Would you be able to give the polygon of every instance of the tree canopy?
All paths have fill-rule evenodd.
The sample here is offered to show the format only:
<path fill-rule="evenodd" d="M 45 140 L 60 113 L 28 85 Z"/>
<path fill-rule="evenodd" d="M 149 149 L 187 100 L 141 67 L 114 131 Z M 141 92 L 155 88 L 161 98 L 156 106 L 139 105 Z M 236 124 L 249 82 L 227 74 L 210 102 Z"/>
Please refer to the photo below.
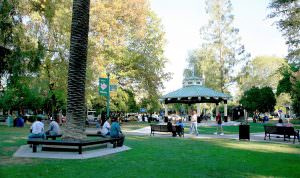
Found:
<path fill-rule="evenodd" d="M 245 109 L 250 112 L 258 111 L 261 112 L 270 112 L 274 110 L 274 106 L 276 105 L 276 101 L 275 96 L 272 90 L 272 88 L 268 87 L 259 88 L 255 87 L 252 87 L 252 88 L 244 92 L 244 93 L 241 99 L 240 98 L 240 102 Z"/>
<path fill-rule="evenodd" d="M 269 15 L 270 18 L 275 18 L 276 22 L 278 28 L 282 33 L 286 40 L 286 44 L 288 45 L 289 49 L 288 60 L 293 63 L 297 65 L 300 65 L 300 35 L 299 30 L 300 32 L 300 4 L 299 0 L 272 0 L 269 6 L 269 7 L 272 11 Z"/>
<path fill-rule="evenodd" d="M 185 70 L 185 76 L 190 75 L 191 67 L 195 66 L 195 70 L 198 75 L 205 75 L 205 85 L 213 88 L 220 91 L 224 92 L 224 91 L 228 92 L 228 88 L 234 81 L 234 75 L 236 74 L 235 67 L 238 65 L 245 65 L 248 59 L 249 55 L 245 50 L 244 46 L 240 43 L 239 30 L 233 26 L 234 17 L 232 13 L 232 5 L 230 0 L 207 0 L 206 3 L 206 11 L 208 15 L 209 20 L 207 24 L 201 28 L 200 33 L 203 42 L 201 48 L 193 51 L 187 60 L 189 64 L 189 69 Z"/>
<path fill-rule="evenodd" d="M 88 108 L 99 106 L 103 107 L 105 99 L 98 96 L 98 78 L 107 72 L 111 73 L 112 78 L 116 79 L 119 86 L 117 94 L 112 96 L 112 108 L 116 110 L 124 109 L 132 110 L 119 101 L 130 97 L 128 91 L 133 92 L 134 102 L 145 99 L 152 101 L 160 95 L 159 90 L 163 87 L 162 82 L 168 78 L 169 74 L 163 71 L 167 59 L 162 55 L 165 42 L 163 28 L 159 19 L 151 9 L 146 0 L 117 0 L 115 1 L 91 1 L 89 32 L 89 41 L 87 61 L 86 86 L 86 103 Z M 38 93 L 44 98 L 40 108 L 48 112 L 66 108 L 67 88 L 67 72 L 70 48 L 69 43 L 71 28 L 71 21 L 72 1 L 39 1 L 31 0 L 27 1 L 3 0 L 0 4 L 0 46 L 12 52 L 7 56 L 0 59 L 2 65 L 0 73 L 3 91 L 2 95 L 8 95 L 8 90 L 14 91 L 18 85 L 9 85 L 14 81 L 18 82 L 24 77 L 30 79 L 25 83 L 31 90 L 38 87 Z M 137 107 L 133 103 L 132 107 Z"/>

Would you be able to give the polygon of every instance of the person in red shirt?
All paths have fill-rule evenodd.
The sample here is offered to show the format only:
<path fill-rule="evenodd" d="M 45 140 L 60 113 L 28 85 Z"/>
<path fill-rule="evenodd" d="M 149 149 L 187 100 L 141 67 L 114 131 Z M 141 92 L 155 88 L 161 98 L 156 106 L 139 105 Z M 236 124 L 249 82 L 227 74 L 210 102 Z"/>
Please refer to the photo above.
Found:
<path fill-rule="evenodd" d="M 221 115 L 219 112 L 216 117 L 217 127 L 217 129 L 215 133 L 216 134 L 224 135 L 222 125 L 222 120 Z"/>

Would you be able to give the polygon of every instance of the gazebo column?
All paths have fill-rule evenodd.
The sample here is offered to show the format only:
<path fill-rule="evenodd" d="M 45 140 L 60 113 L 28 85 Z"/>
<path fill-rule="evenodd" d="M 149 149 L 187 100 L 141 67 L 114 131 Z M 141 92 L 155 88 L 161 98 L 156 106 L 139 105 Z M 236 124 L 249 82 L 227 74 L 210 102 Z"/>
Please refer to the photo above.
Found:
<path fill-rule="evenodd" d="M 224 100 L 224 122 L 227 122 L 228 120 L 227 107 L 227 100 Z"/>
<path fill-rule="evenodd" d="M 165 111 L 165 116 L 168 116 L 168 105 L 166 104 L 164 105 Z"/>
<path fill-rule="evenodd" d="M 219 103 L 216 103 L 216 115 L 215 113 L 216 117 L 219 112 Z"/>
<path fill-rule="evenodd" d="M 197 103 L 197 115 L 200 116 L 201 112 L 200 114 L 201 106 L 200 108 L 200 103 Z"/>

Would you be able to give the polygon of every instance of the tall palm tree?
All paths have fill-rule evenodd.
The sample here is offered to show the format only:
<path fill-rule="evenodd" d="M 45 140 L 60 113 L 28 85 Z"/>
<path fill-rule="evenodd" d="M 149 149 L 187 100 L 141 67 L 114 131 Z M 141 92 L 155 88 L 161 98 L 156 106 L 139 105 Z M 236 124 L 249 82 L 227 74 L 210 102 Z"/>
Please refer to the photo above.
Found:
<path fill-rule="evenodd" d="M 85 135 L 83 134 L 85 127 L 85 119 L 86 115 L 85 110 L 85 91 L 86 69 L 87 52 L 88 44 L 89 20 L 89 16 L 90 0 L 73 0 L 73 4 L 72 23 L 71 28 L 70 49 L 70 53 L 68 75 L 68 87 L 67 110 L 67 121 L 66 126 L 64 130 L 64 135 L 63 139 L 81 140 L 85 138 Z"/>

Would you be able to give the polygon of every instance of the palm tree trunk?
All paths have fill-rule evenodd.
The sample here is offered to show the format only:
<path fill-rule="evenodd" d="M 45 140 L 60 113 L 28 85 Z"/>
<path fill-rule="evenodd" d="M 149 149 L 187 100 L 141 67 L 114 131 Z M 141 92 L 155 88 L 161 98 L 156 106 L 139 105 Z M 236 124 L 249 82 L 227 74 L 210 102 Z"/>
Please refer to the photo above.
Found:
<path fill-rule="evenodd" d="M 64 129 L 64 134 L 63 139 L 74 140 L 82 140 L 86 138 L 84 134 L 86 113 L 85 110 L 85 91 L 86 69 L 87 52 L 88 44 L 89 18 L 89 14 L 90 0 L 73 0 L 73 9 L 71 30 L 70 49 L 70 54 L 68 74 L 68 87 L 67 110 L 67 121 L 66 125 Z"/>

